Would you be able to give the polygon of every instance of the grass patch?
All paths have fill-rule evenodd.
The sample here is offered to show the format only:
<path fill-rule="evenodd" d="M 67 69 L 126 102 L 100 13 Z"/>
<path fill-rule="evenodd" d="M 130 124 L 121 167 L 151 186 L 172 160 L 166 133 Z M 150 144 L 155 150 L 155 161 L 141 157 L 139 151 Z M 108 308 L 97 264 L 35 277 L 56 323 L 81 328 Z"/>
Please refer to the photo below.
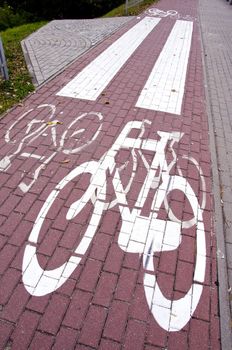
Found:
<path fill-rule="evenodd" d="M 158 2 L 158 0 L 145 0 L 144 2 L 134 7 L 128 9 L 128 16 L 134 16 L 138 15 L 145 10 L 150 6 Z M 104 17 L 113 17 L 124 16 L 126 15 L 125 10 L 125 3 L 112 10 L 103 16 Z"/>
<path fill-rule="evenodd" d="M 35 89 L 31 81 L 31 78 L 28 72 L 21 47 L 20 42 L 22 40 L 33 32 L 40 28 L 42 26 L 48 22 L 39 22 L 35 23 L 27 24 L 10 29 L 0 32 L 1 37 L 3 42 L 4 49 L 6 57 L 10 80 L 5 81 L 0 74 L 0 115 L 15 104 L 19 102 L 31 92 Z"/>

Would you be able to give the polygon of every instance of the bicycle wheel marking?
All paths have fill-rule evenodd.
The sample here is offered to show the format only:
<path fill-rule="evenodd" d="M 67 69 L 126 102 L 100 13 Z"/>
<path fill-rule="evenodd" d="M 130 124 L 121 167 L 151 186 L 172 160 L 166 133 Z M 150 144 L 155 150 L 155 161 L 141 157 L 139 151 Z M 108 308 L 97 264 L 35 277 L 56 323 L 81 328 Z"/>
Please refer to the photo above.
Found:
<path fill-rule="evenodd" d="M 141 92 L 135 107 L 171 113 L 180 115 L 181 111 L 182 103 L 184 92 L 186 77 L 192 37 L 193 23 L 189 21 L 177 20 L 169 36 L 167 41 L 160 54 L 144 87 Z"/>
<path fill-rule="evenodd" d="M 206 247 L 204 227 L 202 214 L 202 210 L 199 206 L 194 192 L 188 182 L 182 177 L 176 176 L 170 187 L 166 187 L 169 185 L 165 180 L 158 190 L 166 190 L 166 197 L 170 191 L 186 187 L 185 195 L 189 197 L 189 201 L 193 210 L 195 221 L 196 230 L 197 256 L 195 264 L 195 271 L 193 279 L 193 283 L 185 295 L 185 296 L 177 300 L 171 300 L 166 298 L 163 294 L 160 288 L 155 275 L 153 274 L 155 270 L 152 253 L 145 252 L 143 257 L 144 267 L 148 272 L 145 273 L 144 280 L 144 287 L 147 301 L 155 319 L 161 327 L 170 332 L 175 332 L 180 330 L 187 324 L 191 317 L 193 315 L 202 295 L 203 287 L 202 283 L 204 283 L 206 266 Z M 177 248 L 181 242 L 181 234 L 180 236 L 181 223 L 178 223 L 179 226 L 173 227 L 169 230 L 165 229 L 161 234 L 153 236 L 153 240 L 152 244 L 156 247 L 155 251 L 169 251 Z M 157 239 L 159 240 L 160 248 L 157 245 Z M 173 244 L 173 236 L 175 240 L 177 244 Z"/>
<path fill-rule="evenodd" d="M 85 172 L 88 172 L 94 174 L 98 169 L 98 162 L 91 161 L 73 169 L 68 175 L 64 177 L 56 187 L 50 194 L 41 209 L 38 215 L 32 230 L 28 239 L 29 243 L 27 244 L 24 252 L 22 270 L 23 277 L 22 278 L 25 288 L 31 295 L 38 296 L 43 296 L 53 292 L 64 284 L 78 266 L 82 258 L 86 252 L 95 234 L 101 215 L 96 215 L 96 212 L 103 211 L 105 203 L 98 201 L 95 206 L 89 224 L 83 237 L 72 256 L 64 263 L 61 266 L 51 270 L 44 270 L 40 265 L 37 257 L 35 244 L 37 244 L 39 235 L 44 221 L 49 210 L 55 201 L 61 190 L 71 181 L 79 175 Z M 75 213 L 76 216 L 91 198 L 95 187 L 91 187 L 90 191 L 86 192 L 78 203 Z M 72 215 L 69 217 L 69 210 L 66 217 L 68 221 L 72 219 Z"/>
<path fill-rule="evenodd" d="M 77 98 L 88 100 L 95 101 L 117 73 L 143 41 L 147 36 L 155 27 L 159 23 L 160 19 L 156 18 L 146 17 L 123 35 L 109 47 L 87 66 L 72 80 L 57 93 L 58 96 Z"/>

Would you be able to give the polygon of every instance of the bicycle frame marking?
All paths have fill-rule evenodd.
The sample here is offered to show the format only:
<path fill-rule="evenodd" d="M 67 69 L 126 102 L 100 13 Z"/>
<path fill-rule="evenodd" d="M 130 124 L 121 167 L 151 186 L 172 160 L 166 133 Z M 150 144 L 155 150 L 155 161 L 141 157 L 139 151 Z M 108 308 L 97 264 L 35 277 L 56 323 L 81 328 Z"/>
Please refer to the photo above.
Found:
<path fill-rule="evenodd" d="M 155 319 L 162 328 L 168 331 L 178 331 L 183 328 L 190 319 L 196 308 L 201 297 L 205 275 L 206 261 L 206 250 L 204 226 L 202 215 L 203 210 L 198 203 L 195 193 L 186 179 L 179 175 L 171 176 L 170 171 L 177 158 L 173 146 L 175 142 L 179 142 L 183 135 L 179 132 L 157 132 L 161 140 L 142 139 L 146 124 L 150 124 L 149 120 L 128 122 L 110 149 L 102 157 L 99 161 L 89 161 L 77 167 L 64 177 L 48 197 L 38 215 L 28 240 L 24 253 L 22 270 L 24 286 L 31 295 L 38 296 L 43 296 L 53 292 L 65 283 L 79 264 L 90 245 L 99 225 L 103 211 L 111 207 L 110 203 L 106 203 L 106 170 L 113 176 L 113 186 L 115 191 L 117 204 L 122 218 L 122 222 L 118 240 L 119 247 L 126 252 L 143 254 L 144 280 L 144 287 L 147 303 Z M 93 205 L 93 212 L 85 233 L 74 253 L 69 260 L 59 267 L 52 270 L 43 270 L 39 264 L 36 253 L 36 247 L 41 228 L 48 212 L 62 189 L 72 180 L 83 173 L 92 174 L 89 186 L 83 196 L 72 204 L 67 212 L 66 219 L 71 220 L 80 213 L 87 203 L 91 201 Z M 187 228 L 196 226 L 197 255 L 193 283 L 191 287 L 184 297 L 177 300 L 170 300 L 164 297 L 156 279 L 153 258 L 154 252 L 172 251 L 178 248 L 181 243 L 181 228 Z M 120 178 L 120 171 L 116 166 L 115 158 L 118 151 L 122 148 L 143 151 L 147 150 L 155 153 L 150 165 L 145 164 L 147 174 L 133 209 L 129 209 L 125 191 Z M 165 221 L 157 218 L 160 207 L 165 202 L 168 207 L 167 196 L 172 190 L 179 190 L 183 192 L 191 205 L 194 217 L 190 220 L 183 222 L 174 216 L 174 212 L 168 210 L 169 220 Z M 149 216 L 143 216 L 141 213 L 150 188 L 156 189 Z M 169 165 L 165 158 L 165 149 L 169 142 L 174 158 Z M 130 131 L 135 128 L 140 130 L 139 138 L 132 138 L 128 137 Z M 159 175 L 156 175 L 159 168 Z"/>
<path fill-rule="evenodd" d="M 20 190 L 25 193 L 31 188 L 38 178 L 40 173 L 49 162 L 56 156 L 58 152 L 62 152 L 67 155 L 78 153 L 95 141 L 101 130 L 103 117 L 101 113 L 90 112 L 81 114 L 73 120 L 62 134 L 59 143 L 57 142 L 56 123 L 60 122 L 56 119 L 54 119 L 56 109 L 55 105 L 44 104 L 37 106 L 37 109 L 46 108 L 50 109 L 50 115 L 48 118 L 48 122 L 52 121 L 51 125 L 44 120 L 33 119 L 29 122 L 24 137 L 20 141 L 17 148 L 14 152 L 0 160 L 0 171 L 7 171 L 11 165 L 11 159 L 18 155 L 24 158 L 31 158 L 38 159 L 41 163 L 34 172 L 32 180 L 28 184 L 23 181 L 19 184 Z M 82 145 L 74 148 L 64 149 L 65 140 L 67 139 L 67 135 L 69 131 L 75 123 L 85 118 L 88 114 L 98 118 L 100 125 L 93 137 Z M 50 130 L 51 136 L 52 144 L 56 149 L 50 156 L 46 158 L 43 156 L 22 151 L 25 145 L 31 145 L 39 137 L 46 134 L 44 133 Z M 10 135 L 16 124 L 22 120 L 34 110 L 32 108 L 20 116 L 10 127 L 7 131 L 5 137 L 5 143 L 16 143 L 16 141 L 12 141 Z M 74 137 L 84 132 L 86 129 L 80 129 L 71 133 L 70 138 Z M 35 125 L 39 126 L 33 131 L 31 131 Z"/>

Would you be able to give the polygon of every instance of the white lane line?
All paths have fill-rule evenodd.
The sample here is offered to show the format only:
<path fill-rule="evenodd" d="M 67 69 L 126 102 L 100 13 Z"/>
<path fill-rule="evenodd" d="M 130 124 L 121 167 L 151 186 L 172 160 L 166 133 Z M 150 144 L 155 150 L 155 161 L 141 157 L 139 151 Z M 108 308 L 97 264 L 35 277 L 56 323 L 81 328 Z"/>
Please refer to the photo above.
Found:
<path fill-rule="evenodd" d="M 109 83 L 133 53 L 139 46 L 147 36 L 155 27 L 159 23 L 160 19 L 156 18 L 146 17 L 123 35 L 103 52 L 87 66 L 72 80 L 57 93 L 57 95 L 62 96 L 82 99 L 95 101 Z"/>
<path fill-rule="evenodd" d="M 136 107 L 144 108 L 159 111 L 166 112 L 179 115 L 181 112 L 182 103 L 184 92 L 188 62 L 191 45 L 193 26 L 193 22 L 188 21 L 177 20 L 169 36 L 167 41 L 160 54 L 143 89 L 136 104 Z"/>

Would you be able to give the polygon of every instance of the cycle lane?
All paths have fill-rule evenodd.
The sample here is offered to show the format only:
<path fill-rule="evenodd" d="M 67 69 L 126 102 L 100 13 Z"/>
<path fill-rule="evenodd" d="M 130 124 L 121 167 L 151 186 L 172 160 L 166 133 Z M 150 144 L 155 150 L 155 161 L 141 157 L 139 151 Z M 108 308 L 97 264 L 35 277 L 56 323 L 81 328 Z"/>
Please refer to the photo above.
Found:
<path fill-rule="evenodd" d="M 217 304 L 215 237 L 212 226 L 212 212 L 210 156 L 208 145 L 208 128 L 204 102 L 203 80 L 198 27 L 196 19 L 196 3 L 176 3 L 171 6 L 179 13 L 174 16 L 160 17 L 160 21 L 141 43 L 95 101 L 55 95 L 112 43 L 123 34 L 121 30 L 79 59 L 62 74 L 40 89 L 25 102 L 25 106 L 16 108 L 1 123 L 1 133 L 7 137 L 1 147 L 2 163 L 1 181 L 3 185 L 1 191 L 1 289 L 0 293 L 2 338 L 3 347 L 12 342 L 12 348 L 42 348 L 97 348 L 116 349 L 123 345 L 129 349 L 175 348 L 194 349 L 219 348 L 219 324 Z M 136 107 L 139 96 L 147 80 L 177 21 L 192 22 L 193 29 L 186 81 L 184 88 L 181 114 L 162 111 L 164 102 L 160 96 L 157 110 Z M 120 177 L 128 202 L 120 202 L 120 181 L 115 186 L 115 172 L 102 168 L 107 174 L 107 187 L 94 193 L 104 196 L 98 201 L 89 198 L 82 211 L 67 222 L 66 217 L 71 204 L 81 197 L 88 187 L 90 179 L 86 169 L 87 162 L 98 161 L 107 152 L 130 123 L 137 122 L 128 134 L 128 147 L 119 142 L 120 147 L 115 158 Z M 70 276 L 67 270 L 61 276 L 65 282 L 56 290 L 48 294 L 42 282 L 43 296 L 32 296 L 27 291 L 36 294 L 37 287 L 41 284 L 42 276 L 36 277 L 36 269 L 29 274 L 29 282 L 22 282 L 22 265 L 25 246 L 33 246 L 35 242 L 29 238 L 33 225 L 40 221 L 38 215 L 46 218 L 40 231 L 37 254 L 40 266 L 45 270 L 53 270 L 71 258 L 82 258 L 79 265 L 73 259 L 74 271 Z M 151 209 L 162 228 L 156 231 L 154 263 L 156 268 L 155 273 L 147 269 L 148 280 L 143 280 L 146 261 L 142 259 L 138 249 L 143 249 L 152 265 L 151 254 L 144 239 L 133 236 L 131 240 L 135 247 L 129 248 L 130 242 L 119 246 L 118 242 L 123 233 L 130 235 L 137 223 L 122 213 L 122 208 L 142 208 L 137 201 L 142 188 L 145 194 L 143 210 L 136 216 L 149 217 Z M 171 179 L 185 178 L 185 196 L 177 185 L 161 203 L 157 218 L 154 213 L 153 198 L 157 192 L 155 182 L 159 180 L 160 189 L 165 180 L 157 175 L 167 172 L 162 155 L 163 148 Z M 190 220 L 197 215 L 198 228 L 202 210 L 206 241 L 206 254 L 201 252 L 200 265 L 196 263 L 195 252 L 197 247 L 196 224 L 190 225 Z M 153 153 L 157 153 L 158 141 L 163 139 L 157 132 L 168 134 L 167 144 L 162 143 L 158 159 L 162 165 L 154 164 L 155 173 L 146 193 L 147 173 L 152 174 Z M 94 238 L 87 236 L 83 258 L 80 251 L 73 254 L 87 229 L 93 210 L 97 221 L 90 222 L 96 232 Z M 188 323 L 176 331 L 171 331 L 170 326 L 178 327 L 174 318 L 183 319 L 185 314 L 192 313 L 195 298 L 200 294 L 200 300 Z M 69 172 L 84 163 L 82 173 L 62 188 L 56 187 Z M 187 294 L 189 302 L 184 303 L 180 318 L 169 300 L 180 300 Z M 203 270 L 203 279 L 195 275 L 195 288 L 203 286 L 202 294 L 191 290 L 195 265 Z M 168 234 L 167 222 L 181 222 L 181 243 L 177 226 Z M 46 273 L 48 289 L 57 284 L 57 276 Z M 49 195 L 55 187 L 61 190 L 55 202 L 48 201 Z M 202 208 L 194 212 L 192 188 Z M 136 146 L 136 140 L 150 141 L 154 149 L 148 147 Z M 160 1 L 158 8 L 164 11 L 170 10 L 169 1 Z M 18 124 L 13 125 L 12 120 L 31 110 Z M 30 270 L 32 255 L 25 265 L 25 277 Z M 111 203 L 111 208 L 100 210 L 102 201 Z M 148 224 L 150 233 L 152 221 L 145 219 L 139 232 Z M 130 23 L 130 28 L 143 20 L 142 16 Z M 163 65 L 157 71 L 164 70 L 160 80 L 168 78 Z M 174 96 L 179 90 L 173 85 L 169 88 Z M 172 211 L 176 219 L 171 221 L 167 211 Z M 178 60 L 173 59 L 175 70 L 179 69 Z M 52 205 L 46 214 L 44 202 Z M 157 18 L 154 11 L 146 14 L 151 18 Z M 180 52 L 187 55 L 188 51 L 184 45 Z M 40 165 L 37 179 L 33 174 Z M 166 299 L 157 294 L 160 289 Z M 102 174 L 95 182 L 99 185 Z M 24 184 L 31 186 L 26 192 Z M 89 171 L 96 172 L 90 164 Z M 146 300 L 144 284 L 148 292 Z M 204 275 L 204 262 L 207 270 Z M 171 191 L 168 186 L 164 191 Z"/>

